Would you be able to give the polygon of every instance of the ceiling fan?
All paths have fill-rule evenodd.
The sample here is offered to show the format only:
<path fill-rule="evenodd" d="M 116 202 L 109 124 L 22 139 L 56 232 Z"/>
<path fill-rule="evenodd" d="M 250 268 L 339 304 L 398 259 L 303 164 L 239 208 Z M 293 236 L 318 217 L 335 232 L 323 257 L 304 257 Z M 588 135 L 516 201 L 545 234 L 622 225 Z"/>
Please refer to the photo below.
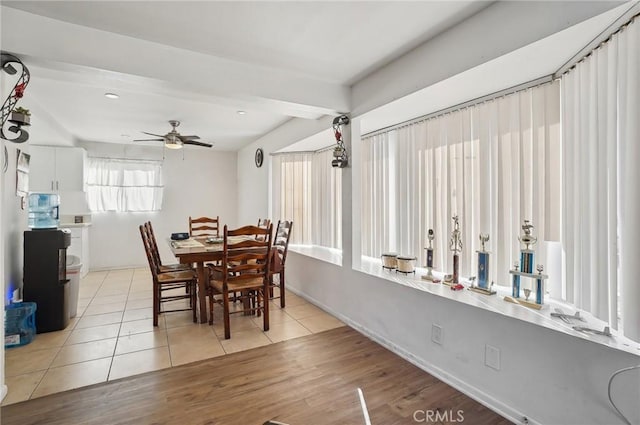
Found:
<path fill-rule="evenodd" d="M 164 135 L 160 135 L 146 132 L 142 132 L 142 133 L 153 136 L 160 137 L 155 139 L 141 139 L 133 140 L 134 142 L 145 141 L 160 141 L 164 142 L 165 146 L 170 149 L 181 149 L 185 145 L 193 145 L 207 147 L 211 148 L 214 145 L 196 140 L 201 138 L 196 135 L 190 135 L 186 136 L 180 135 L 175 128 L 180 125 L 180 121 L 174 120 L 170 120 L 169 123 L 172 127 L 171 131 Z"/>

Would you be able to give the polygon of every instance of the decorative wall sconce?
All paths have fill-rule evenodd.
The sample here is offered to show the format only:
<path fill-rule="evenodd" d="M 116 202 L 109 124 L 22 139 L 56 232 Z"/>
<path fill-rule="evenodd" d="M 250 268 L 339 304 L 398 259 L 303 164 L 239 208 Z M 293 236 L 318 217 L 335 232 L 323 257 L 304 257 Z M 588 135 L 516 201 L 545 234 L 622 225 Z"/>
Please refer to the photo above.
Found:
<path fill-rule="evenodd" d="M 18 71 L 14 65 L 19 65 L 21 69 L 20 75 L 15 85 L 4 102 L 1 108 L 0 131 L 0 137 L 15 143 L 23 143 L 27 141 L 29 137 L 28 133 L 23 127 L 29 125 L 29 111 L 23 108 L 15 108 L 18 100 L 22 98 L 27 85 L 30 79 L 30 74 L 28 69 L 16 56 L 4 52 L 0 52 L 0 69 L 10 75 L 15 75 Z M 7 129 L 11 132 L 16 134 L 16 137 L 10 138 L 5 135 L 3 127 L 8 120 L 12 125 Z"/>
<path fill-rule="evenodd" d="M 350 121 L 346 115 L 342 115 L 334 118 L 332 125 L 337 145 L 333 148 L 333 156 L 334 158 L 331 163 L 332 167 L 343 168 L 348 165 L 348 158 L 345 146 L 343 141 L 342 134 L 342 125 L 348 125 Z"/>

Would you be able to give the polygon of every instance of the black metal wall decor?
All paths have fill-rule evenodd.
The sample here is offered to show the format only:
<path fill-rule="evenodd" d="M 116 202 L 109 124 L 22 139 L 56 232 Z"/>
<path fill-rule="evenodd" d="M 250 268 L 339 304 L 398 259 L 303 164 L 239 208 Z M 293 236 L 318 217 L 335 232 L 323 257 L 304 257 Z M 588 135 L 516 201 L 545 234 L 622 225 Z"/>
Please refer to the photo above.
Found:
<path fill-rule="evenodd" d="M 343 140 L 342 133 L 342 125 L 348 125 L 350 121 L 346 115 L 342 115 L 334 118 L 332 125 L 336 141 L 336 145 L 333 150 L 333 154 L 332 167 L 341 168 L 345 168 L 348 164 L 348 157 L 345 145 Z"/>
<path fill-rule="evenodd" d="M 26 110 L 14 110 L 17 103 L 23 96 L 26 88 L 30 80 L 30 74 L 28 68 L 24 65 L 20 59 L 11 54 L 4 52 L 0 52 L 0 69 L 10 75 L 14 75 L 18 73 L 17 65 L 20 69 L 20 75 L 16 83 L 1 107 L 0 133 L 0 137 L 6 140 L 16 143 L 23 143 L 27 141 L 29 137 L 28 133 L 23 127 L 30 125 L 28 111 Z M 15 137 L 9 137 L 5 134 L 4 127 L 7 120 L 13 125 L 8 126 L 8 131 L 15 134 Z"/>

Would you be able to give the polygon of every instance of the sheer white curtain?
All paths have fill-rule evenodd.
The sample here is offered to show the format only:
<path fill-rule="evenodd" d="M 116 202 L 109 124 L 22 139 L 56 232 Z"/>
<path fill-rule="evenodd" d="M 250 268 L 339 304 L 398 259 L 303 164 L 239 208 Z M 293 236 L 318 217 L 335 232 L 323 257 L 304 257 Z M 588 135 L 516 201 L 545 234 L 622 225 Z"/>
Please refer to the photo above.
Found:
<path fill-rule="evenodd" d="M 341 227 L 342 223 L 341 200 L 342 194 L 341 171 L 331 166 L 333 158 L 333 150 L 326 150 L 321 152 L 317 152 L 312 155 L 312 165 L 311 193 L 313 197 L 313 212 L 312 221 L 313 225 L 312 238 L 316 245 L 341 249 Z"/>
<path fill-rule="evenodd" d="M 161 209 L 163 197 L 162 167 L 160 162 L 124 160 L 100 158 L 89 158 L 87 173 L 87 201 L 90 210 L 95 212 L 106 211 L 130 212 L 143 211 L 156 211 Z"/>
<path fill-rule="evenodd" d="M 489 249 L 493 252 L 491 278 L 499 285 L 510 285 L 508 271 L 520 252 L 517 239 L 523 219 L 532 220 L 539 241 L 560 239 L 560 172 L 559 83 L 551 83 L 488 102 L 364 138 L 362 149 L 362 255 L 377 257 L 387 251 L 418 256 L 420 264 L 425 265 L 426 230 L 433 227 L 435 234 L 434 268 L 444 272 L 452 271 L 452 256 L 447 246 L 452 229 L 452 215 L 458 214 L 463 238 L 463 250 L 461 254 L 461 275 L 476 275 L 476 251 L 480 246 L 478 233 L 490 233 Z"/>
<path fill-rule="evenodd" d="M 617 316 L 621 314 L 623 332 L 628 337 L 640 342 L 640 287 L 637 264 L 640 257 L 640 191 L 637 186 L 640 179 L 640 130 L 638 121 L 640 117 L 640 86 L 637 79 L 640 74 L 640 25 L 636 19 L 562 77 L 565 200 L 563 242 L 566 258 L 566 298 L 580 308 L 589 311 L 617 329 L 618 323 Z"/>
<path fill-rule="evenodd" d="M 274 220 L 290 220 L 294 222 L 290 243 L 295 244 L 316 245 L 341 249 L 341 171 L 331 167 L 332 151 L 283 154 L 275 155 L 272 160 L 272 204 Z"/>

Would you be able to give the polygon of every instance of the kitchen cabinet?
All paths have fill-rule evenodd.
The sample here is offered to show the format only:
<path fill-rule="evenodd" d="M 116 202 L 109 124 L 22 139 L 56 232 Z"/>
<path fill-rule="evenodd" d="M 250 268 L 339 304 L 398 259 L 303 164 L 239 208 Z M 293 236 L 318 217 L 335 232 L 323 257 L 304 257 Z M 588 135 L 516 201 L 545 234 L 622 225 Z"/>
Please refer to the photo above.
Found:
<path fill-rule="evenodd" d="M 82 265 L 80 273 L 80 277 L 84 277 L 88 272 L 90 263 L 89 242 L 89 230 L 87 226 L 82 226 L 80 227 L 72 227 L 69 229 L 71 233 L 71 241 L 70 245 L 67 249 L 67 255 L 74 255 L 80 258 Z M 62 228 L 65 225 L 61 225 Z"/>
<path fill-rule="evenodd" d="M 85 191 L 85 173 L 87 158 L 86 150 L 82 148 L 70 147 L 30 146 L 30 177 L 29 189 L 33 192 Z"/>

